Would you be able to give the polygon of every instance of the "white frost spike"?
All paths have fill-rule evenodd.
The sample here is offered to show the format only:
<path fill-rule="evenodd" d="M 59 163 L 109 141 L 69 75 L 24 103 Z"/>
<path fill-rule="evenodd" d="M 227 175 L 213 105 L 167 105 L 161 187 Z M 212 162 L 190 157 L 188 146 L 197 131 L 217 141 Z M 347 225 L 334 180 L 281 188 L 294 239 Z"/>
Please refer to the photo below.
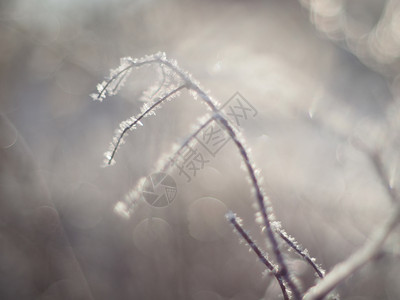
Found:
<path fill-rule="evenodd" d="M 93 100 L 97 101 L 100 100 L 100 101 L 103 99 L 99 99 L 98 94 L 99 93 L 91 93 L 90 96 L 92 99 Z"/>
<path fill-rule="evenodd" d="M 255 219 L 256 223 L 260 224 L 264 224 L 264 222 L 261 212 L 256 212 L 255 217 Z"/>
<path fill-rule="evenodd" d="M 189 94 L 190 92 L 190 94 L 193 98 L 193 99 L 197 100 L 198 96 L 197 92 L 192 90 L 190 90 Z"/>
<path fill-rule="evenodd" d="M 163 155 L 162 156 L 160 160 L 158 161 L 156 171 L 159 172 L 166 172 L 173 166 L 181 152 L 184 148 L 192 142 L 195 138 L 208 124 L 214 120 L 211 116 L 208 119 L 199 126 L 197 126 L 196 130 L 193 130 L 193 133 L 182 142 L 179 144 L 174 144 L 172 148 L 172 151 L 167 154 Z"/>
<path fill-rule="evenodd" d="M 101 166 L 101 167 L 105 167 L 104 168 L 115 164 L 115 161 L 113 160 L 112 159 L 110 163 L 111 156 L 112 152 L 113 151 L 108 151 L 104 153 L 104 160 L 102 165 Z M 111 149 L 111 146 L 110 147 Z"/>
<path fill-rule="evenodd" d="M 225 214 L 226 219 L 229 221 L 234 221 L 236 218 L 236 214 L 235 214 L 231 211 L 229 211 L 229 212 Z"/>
<path fill-rule="evenodd" d="M 125 219 L 129 219 L 130 218 L 131 210 L 129 210 L 127 206 L 124 202 L 120 201 L 114 206 L 114 212 Z"/>
<path fill-rule="evenodd" d="M 315 258 L 313 258 L 309 255 L 309 251 L 306 249 L 302 248 L 300 244 L 291 236 L 286 233 L 281 227 L 281 226 L 280 222 L 273 222 L 272 227 L 273 225 L 273 228 L 288 245 L 288 246 L 292 249 L 306 261 L 315 271 L 318 276 L 318 277 L 323 278 L 325 274 L 325 270 L 323 270 L 320 266 L 315 263 Z"/>
<path fill-rule="evenodd" d="M 114 161 L 115 154 L 124 141 L 123 139 L 127 134 L 128 130 L 136 130 L 136 123 L 143 127 L 143 123 L 139 120 L 155 114 L 155 110 L 159 109 L 164 101 L 169 101 L 173 98 L 179 95 L 179 91 L 185 86 L 180 86 L 173 89 L 161 97 L 153 103 L 144 103 L 141 109 L 141 113 L 135 117 L 131 117 L 126 120 L 122 121 L 119 126 L 119 130 L 117 130 L 113 138 L 113 142 L 109 150 L 111 153 L 110 159 L 107 164 L 109 164 Z"/>
<path fill-rule="evenodd" d="M 171 159 L 171 155 L 172 155 L 178 151 L 180 147 L 181 146 L 175 143 L 176 144 L 173 144 L 171 148 L 172 148 L 171 151 L 165 154 L 164 154 L 160 157 L 155 165 L 155 171 L 158 172 L 167 172 L 168 170 L 168 168 L 166 168 L 172 164 Z"/>
<path fill-rule="evenodd" d="M 97 85 L 96 87 L 98 92 L 100 93 L 104 88 L 104 81 L 101 85 L 100 83 L 98 84 Z"/>
<path fill-rule="evenodd" d="M 134 211 L 136 206 L 137 206 L 137 202 L 141 194 L 141 190 L 145 182 L 146 178 L 147 177 L 142 177 L 137 183 L 135 187 L 126 195 L 124 200 L 118 202 L 114 207 L 114 211 L 122 217 L 126 219 L 128 219 L 130 216 Z"/>
<path fill-rule="evenodd" d="M 105 153 L 105 157 L 108 159 L 111 159 L 111 154 L 109 151 Z"/>
<path fill-rule="evenodd" d="M 148 65 L 155 64 L 161 67 L 165 71 L 166 82 L 161 84 L 149 97 L 150 99 L 155 95 L 164 95 L 157 100 L 145 104 L 142 109 L 137 121 L 149 115 L 154 115 L 155 111 L 164 100 L 171 100 L 172 97 L 177 95 L 181 89 L 187 89 L 190 91 L 194 91 L 198 98 L 203 101 L 214 114 L 212 120 L 218 120 L 226 132 L 231 138 L 239 153 L 241 159 L 250 179 L 251 187 L 254 192 L 261 213 L 262 222 L 267 228 L 266 233 L 278 262 L 279 268 L 285 271 L 287 268 L 284 258 L 280 250 L 275 236 L 272 229 L 271 223 L 274 219 L 271 205 L 261 186 L 262 179 L 254 165 L 250 156 L 250 150 L 246 147 L 244 138 L 242 138 L 240 133 L 218 110 L 219 104 L 209 96 L 209 92 L 205 90 L 194 80 L 190 74 L 180 68 L 175 61 L 166 59 L 165 53 L 159 53 L 138 59 L 125 58 L 121 60 L 121 65 L 116 69 L 111 71 L 109 79 L 98 86 L 99 94 L 97 99 L 102 99 L 109 95 L 116 94 L 133 68 Z M 114 141 L 111 153 L 108 157 L 112 161 L 125 133 L 131 128 L 134 128 L 136 121 L 129 120 L 121 123 L 120 128 Z M 139 194 L 138 186 L 130 192 L 128 196 L 123 202 L 125 205 L 119 205 L 116 210 L 130 212 Z M 278 277 L 282 276 L 282 280 L 286 282 L 294 294 L 295 298 L 300 298 L 300 294 L 294 282 L 287 272 L 282 272 L 282 274 L 276 274 L 278 280 L 281 282 Z M 249 243 L 250 247 L 256 247 L 245 231 L 241 229 L 239 219 L 236 218 L 232 220 L 234 226 Z M 268 268 L 272 266 L 262 254 L 257 247 L 253 249 Z M 285 296 L 285 288 L 281 286 Z M 176 88 L 174 87 L 179 83 L 181 84 Z"/>
<path fill-rule="evenodd" d="M 129 75 L 133 67 L 133 63 L 131 58 L 122 58 L 121 63 L 119 67 L 111 70 L 109 75 L 106 80 L 101 83 L 97 84 L 96 89 L 97 87 L 97 92 L 90 95 L 92 99 L 101 101 L 109 95 L 113 95 L 117 94 L 120 89 Z"/>

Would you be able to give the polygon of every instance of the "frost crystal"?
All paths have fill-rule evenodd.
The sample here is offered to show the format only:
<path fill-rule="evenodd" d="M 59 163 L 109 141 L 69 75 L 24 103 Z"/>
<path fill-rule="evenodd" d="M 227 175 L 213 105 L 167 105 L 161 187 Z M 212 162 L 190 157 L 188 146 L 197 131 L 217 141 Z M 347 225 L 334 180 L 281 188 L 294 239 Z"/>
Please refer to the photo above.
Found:
<path fill-rule="evenodd" d="M 290 250 L 291 248 L 306 261 L 315 271 L 319 278 L 323 278 L 325 274 L 325 270 L 323 270 L 320 266 L 315 263 L 316 260 L 309 255 L 309 251 L 306 249 L 302 248 L 302 246 L 291 236 L 286 233 L 281 227 L 281 226 L 280 222 L 273 222 L 273 228 L 288 245 Z"/>
<path fill-rule="evenodd" d="M 114 207 L 114 212 L 116 213 L 125 219 L 129 219 L 130 217 L 131 211 L 130 211 L 125 203 L 120 201 Z"/>
<path fill-rule="evenodd" d="M 232 221 L 236 219 L 236 215 L 231 211 L 229 211 L 229 212 L 225 214 L 225 216 L 227 219 L 227 220 L 231 222 Z"/>
<path fill-rule="evenodd" d="M 251 150 L 246 146 L 245 141 L 240 132 L 219 110 L 220 104 L 214 99 L 209 96 L 209 92 L 203 89 L 197 81 L 187 72 L 180 68 L 175 60 L 168 60 L 164 52 L 159 52 L 155 54 L 136 59 L 129 57 L 122 58 L 119 66 L 111 71 L 107 78 L 96 86 L 97 92 L 90 95 L 92 99 L 101 101 L 108 96 L 117 94 L 133 69 L 145 66 L 156 65 L 159 77 L 153 85 L 143 92 L 140 100 L 144 102 L 139 114 L 122 121 L 116 131 L 109 149 L 105 154 L 105 163 L 109 165 L 115 162 L 114 157 L 120 146 L 124 143 L 124 139 L 130 130 L 134 130 L 139 126 L 143 126 L 142 122 L 146 117 L 154 115 L 164 102 L 170 101 L 179 95 L 182 89 L 186 89 L 194 99 L 200 99 L 212 113 L 200 120 L 200 125 L 193 129 L 193 133 L 181 143 L 173 146 L 172 154 L 164 155 L 157 164 L 157 171 L 167 172 L 174 163 L 182 148 L 188 145 L 210 122 L 217 121 L 230 137 L 239 153 L 242 167 L 247 173 L 247 180 L 256 199 L 256 222 L 262 224 L 262 230 L 266 235 L 277 260 L 276 264 L 272 263 L 250 236 L 242 227 L 242 220 L 231 211 L 226 214 L 226 218 L 233 226 L 235 231 L 241 236 L 240 241 L 246 242 L 250 247 L 249 251 L 254 251 L 257 256 L 277 279 L 281 287 L 284 298 L 288 299 L 291 293 L 297 299 L 301 298 L 297 282 L 291 275 L 285 262 L 285 256 L 281 251 L 279 245 L 279 237 L 289 245 L 289 249 L 293 249 L 298 254 L 314 268 L 319 277 L 324 277 L 324 271 L 315 263 L 315 259 L 310 256 L 307 250 L 302 248 L 293 237 L 289 236 L 282 228 L 280 223 L 275 221 L 272 206 L 262 187 L 263 180 L 260 170 L 256 168 L 251 158 Z M 124 200 L 118 202 L 114 208 L 115 212 L 125 218 L 129 218 L 134 209 L 141 194 L 141 190 L 146 179 L 144 176 L 138 182 L 134 188 L 127 194 Z"/>

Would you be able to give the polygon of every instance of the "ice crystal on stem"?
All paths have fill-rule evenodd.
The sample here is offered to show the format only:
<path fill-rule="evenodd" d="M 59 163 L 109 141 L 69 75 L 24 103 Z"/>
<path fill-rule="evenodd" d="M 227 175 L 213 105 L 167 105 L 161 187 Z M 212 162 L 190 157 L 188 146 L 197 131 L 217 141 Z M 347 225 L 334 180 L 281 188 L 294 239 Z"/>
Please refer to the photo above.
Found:
<path fill-rule="evenodd" d="M 176 61 L 167 59 L 165 53 L 161 52 L 138 59 L 133 59 L 129 57 L 122 59 L 119 67 L 111 71 L 109 77 L 97 86 L 97 93 L 92 95 L 93 99 L 101 101 L 110 95 L 116 95 L 133 69 L 148 65 L 156 65 L 160 71 L 160 80 L 158 84 L 149 88 L 143 95 L 141 99 L 144 103 L 139 114 L 121 122 L 120 126 L 117 130 L 109 149 L 106 153 L 106 163 L 110 164 L 114 162 L 115 155 L 128 131 L 136 129 L 137 125 L 141 125 L 144 118 L 155 114 L 155 112 L 164 102 L 169 101 L 178 96 L 181 90 L 187 90 L 194 99 L 199 98 L 211 112 L 211 116 L 207 115 L 193 131 L 191 135 L 180 144 L 174 146 L 172 153 L 165 156 L 160 160 L 157 166 L 158 171 L 167 172 L 174 163 L 181 150 L 186 146 L 211 122 L 218 122 L 229 136 L 233 142 L 239 153 L 243 167 L 247 173 L 251 189 L 256 199 L 256 206 L 258 213 L 257 220 L 262 226 L 276 259 L 276 264 L 269 260 L 266 255 L 262 252 L 243 228 L 238 218 L 232 213 L 227 214 L 228 219 L 246 242 L 277 279 L 281 287 L 284 298 L 288 299 L 292 297 L 297 300 L 301 298 L 301 294 L 297 285 L 297 281 L 292 275 L 288 267 L 278 241 L 282 239 L 301 256 L 313 266 L 319 276 L 323 276 L 322 271 L 314 263 L 313 259 L 309 257 L 308 252 L 300 247 L 296 241 L 282 230 L 279 224 L 275 222 L 272 206 L 262 187 L 263 180 L 259 170 L 252 161 L 250 155 L 250 150 L 245 144 L 245 139 L 240 133 L 220 111 L 218 102 L 210 96 L 190 74 L 179 67 Z M 118 202 L 115 207 L 115 211 L 125 217 L 129 217 L 133 211 L 139 197 L 145 178 L 142 178 L 123 201 Z"/>

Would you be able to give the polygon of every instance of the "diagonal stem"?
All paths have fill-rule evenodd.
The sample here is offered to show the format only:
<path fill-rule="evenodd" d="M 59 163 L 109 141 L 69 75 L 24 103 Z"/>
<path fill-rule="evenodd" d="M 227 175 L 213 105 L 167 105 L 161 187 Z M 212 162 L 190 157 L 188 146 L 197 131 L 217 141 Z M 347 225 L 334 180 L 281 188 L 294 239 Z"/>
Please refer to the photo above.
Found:
<path fill-rule="evenodd" d="M 301 299 L 301 294 L 297 287 L 291 278 L 285 261 L 283 256 L 281 252 L 276 238 L 272 228 L 269 214 L 267 213 L 267 209 L 272 209 L 269 207 L 267 208 L 265 204 L 265 197 L 262 191 L 256 175 L 254 167 L 253 167 L 248 154 L 244 147 L 243 143 L 239 139 L 233 128 L 223 116 L 219 115 L 218 114 L 220 123 L 224 126 L 228 133 L 231 137 L 239 151 L 242 158 L 245 164 L 251 180 L 253 186 L 255 190 L 257 200 L 264 222 L 264 224 L 267 230 L 267 236 L 272 245 L 273 250 L 278 262 L 280 269 L 279 271 L 293 293 L 295 299 Z"/>
<path fill-rule="evenodd" d="M 110 165 L 122 140 L 124 135 L 133 127 L 138 123 L 150 112 L 159 105 L 161 104 L 171 96 L 173 95 L 182 89 L 186 87 L 186 85 L 181 85 L 168 93 L 162 97 L 157 101 L 151 105 L 148 109 L 137 117 L 135 121 L 134 121 L 126 127 L 124 129 L 119 136 L 117 141 L 114 146 L 113 150 L 110 156 L 108 161 L 108 165 Z"/>
<path fill-rule="evenodd" d="M 229 220 L 236 230 L 244 239 L 247 243 L 252 249 L 258 257 L 263 264 L 268 268 L 275 277 L 277 280 L 281 288 L 283 296 L 285 300 L 289 300 L 289 296 L 288 295 L 282 278 L 281 273 L 277 272 L 275 267 L 262 252 L 249 235 L 242 227 L 237 221 L 236 215 L 234 213 L 230 212 L 226 215 L 226 216 L 228 220 Z"/>
<path fill-rule="evenodd" d="M 203 129 L 214 120 L 215 120 L 215 117 L 213 116 L 210 118 L 205 122 L 192 134 L 186 139 L 184 143 L 182 143 L 178 150 L 174 152 L 174 153 L 167 163 L 161 168 L 161 172 L 166 173 L 171 166 L 176 160 L 176 159 L 179 154 Z"/>
<path fill-rule="evenodd" d="M 395 209 L 391 215 L 371 236 L 369 240 L 359 250 L 354 253 L 346 260 L 338 264 L 316 285 L 309 290 L 304 297 L 303 300 L 312 300 L 321 299 L 324 297 L 340 283 L 374 258 L 380 251 L 384 242 L 392 231 L 400 221 L 400 206 L 396 205 Z"/>
<path fill-rule="evenodd" d="M 283 240 L 310 265 L 315 271 L 320 278 L 324 278 L 324 270 L 321 269 L 312 259 L 296 242 L 296 241 L 285 232 L 282 230 L 278 228 L 276 228 L 277 233 L 278 233 Z"/>

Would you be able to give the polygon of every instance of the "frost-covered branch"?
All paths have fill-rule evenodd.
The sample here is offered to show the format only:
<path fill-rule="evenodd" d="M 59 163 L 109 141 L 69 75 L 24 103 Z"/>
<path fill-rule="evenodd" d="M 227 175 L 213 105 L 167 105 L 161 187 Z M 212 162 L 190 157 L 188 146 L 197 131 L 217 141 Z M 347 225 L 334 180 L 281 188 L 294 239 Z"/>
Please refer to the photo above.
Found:
<path fill-rule="evenodd" d="M 304 300 L 321 299 L 326 295 L 340 283 L 359 269 L 374 259 L 382 249 L 384 243 L 392 231 L 398 224 L 400 221 L 400 204 L 398 200 L 398 195 L 395 190 L 391 187 L 388 177 L 385 171 L 381 156 L 377 152 L 373 152 L 366 147 L 361 141 L 357 141 L 356 146 L 368 155 L 375 171 L 377 176 L 379 177 L 389 196 L 393 204 L 392 212 L 388 219 L 372 233 L 368 241 L 358 250 L 354 253 L 345 261 L 336 265 L 318 284 L 310 289 L 303 298 Z"/>
<path fill-rule="evenodd" d="M 126 58 L 121 60 L 121 66 L 111 72 L 109 79 L 105 81 L 97 86 L 98 91 L 97 95 L 91 96 L 96 100 L 101 100 L 105 98 L 106 94 L 111 95 L 115 94 L 122 85 L 123 82 L 132 68 L 155 63 L 161 66 L 165 66 L 174 73 L 170 76 L 177 76 L 182 83 L 180 89 L 187 88 L 194 97 L 198 96 L 208 107 L 214 114 L 214 118 L 220 123 L 233 141 L 240 154 L 249 175 L 251 184 L 254 190 L 257 201 L 263 220 L 264 224 L 267 229 L 267 236 L 277 260 L 279 268 L 279 272 L 293 294 L 295 299 L 300 299 L 301 297 L 299 290 L 295 284 L 289 273 L 288 268 L 278 244 L 277 238 L 272 228 L 273 215 L 272 206 L 261 187 L 258 173 L 249 156 L 249 152 L 244 145 L 244 141 L 236 130 L 231 126 L 229 122 L 220 112 L 218 108 L 219 106 L 218 102 L 211 98 L 208 93 L 204 91 L 193 77 L 185 71 L 180 68 L 175 61 L 167 59 L 165 53 L 157 53 L 157 54 L 138 59 Z M 123 135 L 128 130 L 131 124 L 138 121 L 134 120 L 130 123 L 124 124 L 116 138 L 112 152 L 105 153 L 110 163 L 116 151 L 122 140 L 118 137 Z M 145 110 L 146 114 L 151 113 L 157 105 L 155 102 L 153 109 Z M 125 206 L 119 202 L 118 207 L 123 211 L 128 212 L 124 210 Z M 136 195 L 137 191 L 131 192 Z"/>
<path fill-rule="evenodd" d="M 377 150 L 373 150 L 368 148 L 360 139 L 353 139 L 353 145 L 367 156 L 371 163 L 374 171 L 385 189 L 390 198 L 393 203 L 400 203 L 399 196 L 396 191 L 395 187 L 392 185 L 391 181 L 388 176 L 381 156 Z"/>
<path fill-rule="evenodd" d="M 120 129 L 117 130 L 113 141 L 110 146 L 110 151 L 105 153 L 106 158 L 106 162 L 109 166 L 111 164 L 118 149 L 123 140 L 124 135 L 130 130 L 136 128 L 136 124 L 142 125 L 141 120 L 150 114 L 154 113 L 158 106 L 160 106 L 164 101 L 169 100 L 173 96 L 178 95 L 176 94 L 186 86 L 182 85 L 169 92 L 151 105 L 149 107 L 146 103 L 142 108 L 143 112 L 138 115 L 139 116 L 129 118 L 129 119 L 120 123 Z"/>
<path fill-rule="evenodd" d="M 390 198 L 393 203 L 399 203 L 399 201 L 398 196 L 396 192 L 395 187 L 393 187 L 385 171 L 385 168 L 381 157 L 378 153 L 374 152 L 369 152 L 368 155 L 378 177 L 380 178 L 381 182 Z"/>
<path fill-rule="evenodd" d="M 180 154 L 183 149 L 189 145 L 192 140 L 206 127 L 213 121 L 215 120 L 215 116 L 213 116 L 209 118 L 205 122 L 201 122 L 201 125 L 187 138 L 185 140 L 180 146 L 174 147 L 175 148 L 173 154 L 169 155 L 169 154 L 164 156 L 166 157 L 161 159 L 159 165 L 162 165 L 161 166 L 157 168 L 160 172 L 166 173 L 169 169 L 176 161 L 177 158 Z"/>
<path fill-rule="evenodd" d="M 101 83 L 97 85 L 97 92 L 90 95 L 94 101 L 95 100 L 101 101 L 108 96 L 115 95 L 123 85 L 127 77 L 130 73 L 133 68 L 157 62 L 159 57 L 153 56 L 147 56 L 140 59 L 132 59 L 131 57 L 127 57 L 121 58 L 120 66 L 117 68 L 110 71 L 110 75 Z"/>
<path fill-rule="evenodd" d="M 325 273 L 325 269 L 324 271 L 320 266 L 315 263 L 315 259 L 310 256 L 308 250 L 303 248 L 302 247 L 295 239 L 295 238 L 289 235 L 279 226 L 275 226 L 275 230 L 279 235 L 289 246 L 291 248 L 307 262 L 315 271 L 318 276 L 318 277 L 323 278 Z"/>
<path fill-rule="evenodd" d="M 300 299 L 301 297 L 300 292 L 290 275 L 284 258 L 280 249 L 271 224 L 273 220 L 272 206 L 269 201 L 259 183 L 260 179 L 256 168 L 250 160 L 248 152 L 244 146 L 244 142 L 236 131 L 222 115 L 218 115 L 218 119 L 230 136 L 239 151 L 248 173 L 249 174 L 251 183 L 255 191 L 255 194 L 267 233 L 268 240 L 270 241 L 274 253 L 278 262 L 280 268 L 280 272 L 291 290 L 295 299 Z"/>
<path fill-rule="evenodd" d="M 303 298 L 303 300 L 308 300 L 321 299 L 324 297 L 333 289 L 344 280 L 373 259 L 380 251 L 385 241 L 396 226 L 400 220 L 400 206 L 396 205 L 390 217 L 372 234 L 370 238 L 359 250 L 354 253 L 346 260 L 338 264 L 316 285 L 307 292 Z"/>
<path fill-rule="evenodd" d="M 290 299 L 283 281 L 281 274 L 277 270 L 278 268 L 271 262 L 269 260 L 266 254 L 264 254 L 249 235 L 243 228 L 241 224 L 241 220 L 232 212 L 227 212 L 226 217 L 233 226 L 240 236 L 242 237 L 255 253 L 260 260 L 276 278 L 281 288 L 284 299 L 286 300 Z"/>
<path fill-rule="evenodd" d="M 101 83 L 97 85 L 98 93 L 91 94 L 92 99 L 101 101 L 107 97 L 105 96 L 110 96 L 115 95 L 123 84 L 130 72 L 134 68 L 138 68 L 145 65 L 157 64 L 168 67 L 173 72 L 172 76 L 176 75 L 184 82 L 188 85 L 187 88 L 199 94 L 202 100 L 208 105 L 210 109 L 217 113 L 218 109 L 218 103 L 205 93 L 201 88 L 198 82 L 195 81 L 191 75 L 179 67 L 176 61 L 167 59 L 165 53 L 159 52 L 153 55 L 149 55 L 139 59 L 128 57 L 122 58 L 120 66 L 117 69 L 111 70 L 110 75 Z"/>

